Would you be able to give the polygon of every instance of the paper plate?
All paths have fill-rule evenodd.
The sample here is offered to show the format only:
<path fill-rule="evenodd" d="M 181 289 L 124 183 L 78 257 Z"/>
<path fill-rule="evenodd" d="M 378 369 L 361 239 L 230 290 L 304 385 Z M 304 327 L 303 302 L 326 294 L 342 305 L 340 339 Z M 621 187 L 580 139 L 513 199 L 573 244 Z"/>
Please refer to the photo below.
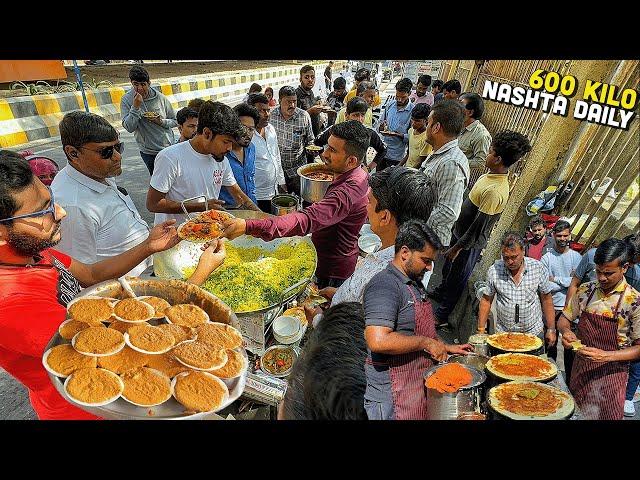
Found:
<path fill-rule="evenodd" d="M 224 408 L 228 401 L 229 397 L 229 390 L 227 385 L 221 379 L 210 373 L 206 372 L 201 372 L 213 379 L 221 385 L 224 389 L 224 395 L 222 400 L 220 404 L 217 408 L 212 409 L 210 412 L 216 412 Z M 178 378 L 183 377 L 190 374 L 190 372 L 183 372 L 175 376 L 171 382 L 171 394 L 175 400 L 175 386 Z"/>
<path fill-rule="evenodd" d="M 148 313 L 148 317 L 140 320 L 130 320 L 124 319 L 115 314 L 115 308 L 118 304 L 114 305 L 114 312 L 112 316 L 115 319 L 125 323 L 130 323 L 134 324 L 146 322 L 154 318 L 155 313 L 155 309 L 149 304 L 142 301 L 138 302 L 142 304 L 147 308 Z M 122 299 L 125 300 L 130 300 L 128 299 Z M 117 302 L 119 303 L 121 301 L 121 300 Z M 138 301 L 139 299 L 136 297 Z"/>
<path fill-rule="evenodd" d="M 115 396 L 105 401 L 96 403 L 88 403 L 80 401 L 71 396 L 67 390 L 67 386 L 69 382 L 73 377 L 73 374 L 66 378 L 64 385 L 64 390 L 67 396 L 67 398 L 77 404 L 89 407 L 93 407 L 104 406 L 114 402 L 121 397 L 122 392 L 124 389 L 124 384 L 118 375 L 105 369 L 98 368 L 97 370 L 102 370 L 117 378 L 121 385 L 120 392 Z"/>
<path fill-rule="evenodd" d="M 163 400 L 157 403 L 145 405 L 134 402 L 126 398 L 124 394 L 124 387 L 123 389 L 123 393 L 121 394 L 121 398 L 131 404 L 141 407 L 151 407 L 163 404 L 167 401 L 172 397 L 171 380 L 168 376 L 161 372 L 157 370 L 147 367 L 142 367 L 151 371 L 165 379 L 169 385 L 169 393 L 167 397 Z M 125 380 L 120 379 L 123 381 L 123 385 Z M 125 374 L 120 374 L 123 375 Z"/>
<path fill-rule="evenodd" d="M 98 357 L 108 356 L 113 355 L 120 352 L 122 350 L 123 350 L 126 345 L 126 340 L 122 342 L 121 346 L 118 349 L 108 353 L 102 354 L 98 354 L 83 352 L 76 349 L 75 345 L 77 337 L 82 332 L 78 332 L 71 340 L 71 344 L 76 351 L 84 355 Z"/>
<path fill-rule="evenodd" d="M 159 355 L 167 352 L 174 348 L 177 344 L 175 344 L 171 346 L 164 350 L 155 352 L 149 351 L 147 351 L 133 345 L 130 340 L 128 332 L 124 333 L 125 344 L 135 351 L 146 354 L 153 355 Z"/>

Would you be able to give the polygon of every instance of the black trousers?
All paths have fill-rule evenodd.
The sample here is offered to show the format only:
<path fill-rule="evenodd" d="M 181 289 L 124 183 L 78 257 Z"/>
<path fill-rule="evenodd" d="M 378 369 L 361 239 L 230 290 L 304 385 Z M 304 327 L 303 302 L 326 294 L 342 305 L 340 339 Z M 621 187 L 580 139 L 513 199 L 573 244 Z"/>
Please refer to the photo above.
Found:
<path fill-rule="evenodd" d="M 441 283 L 434 291 L 443 299 L 434 312 L 435 317 L 441 322 L 448 322 L 449 316 L 453 311 L 466 286 L 468 281 L 479 258 L 482 250 L 473 248 L 466 250 L 461 250 L 453 262 L 446 258 L 442 270 L 443 279 Z M 452 235 L 451 245 L 453 245 L 459 240 Z"/>

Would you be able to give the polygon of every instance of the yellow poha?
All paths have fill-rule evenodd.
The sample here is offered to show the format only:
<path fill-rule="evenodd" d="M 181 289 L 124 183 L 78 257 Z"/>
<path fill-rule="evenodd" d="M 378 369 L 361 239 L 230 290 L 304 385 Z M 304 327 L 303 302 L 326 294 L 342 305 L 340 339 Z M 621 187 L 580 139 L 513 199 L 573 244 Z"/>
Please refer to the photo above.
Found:
<path fill-rule="evenodd" d="M 217 296 L 233 310 L 240 313 L 265 308 L 279 301 L 282 293 L 288 288 L 313 274 L 316 257 L 313 247 L 305 242 L 282 244 L 272 251 L 257 247 L 239 248 L 230 243 L 226 244 L 226 258 L 224 264 L 209 276 L 201 287 Z M 188 278 L 196 268 L 190 268 L 183 271 L 184 279 Z"/>

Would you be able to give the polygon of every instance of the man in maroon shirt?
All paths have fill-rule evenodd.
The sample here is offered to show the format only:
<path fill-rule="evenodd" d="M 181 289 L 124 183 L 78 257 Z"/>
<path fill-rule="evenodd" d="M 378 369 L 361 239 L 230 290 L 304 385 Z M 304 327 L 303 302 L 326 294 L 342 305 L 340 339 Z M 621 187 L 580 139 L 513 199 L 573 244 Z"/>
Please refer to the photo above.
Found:
<path fill-rule="evenodd" d="M 318 252 L 318 265 L 316 273 L 318 287 L 323 288 L 329 286 L 338 287 L 354 272 L 358 255 L 358 234 L 367 217 L 367 205 L 368 175 L 361 165 L 366 155 L 370 137 L 368 130 L 359 121 L 348 121 L 334 126 L 325 149 L 321 156 L 327 168 L 334 173 L 334 179 L 322 200 L 300 211 L 277 217 L 259 220 L 231 219 L 225 223 L 224 236 L 233 239 L 245 233 L 269 241 L 275 238 L 312 234 L 312 240 Z"/>

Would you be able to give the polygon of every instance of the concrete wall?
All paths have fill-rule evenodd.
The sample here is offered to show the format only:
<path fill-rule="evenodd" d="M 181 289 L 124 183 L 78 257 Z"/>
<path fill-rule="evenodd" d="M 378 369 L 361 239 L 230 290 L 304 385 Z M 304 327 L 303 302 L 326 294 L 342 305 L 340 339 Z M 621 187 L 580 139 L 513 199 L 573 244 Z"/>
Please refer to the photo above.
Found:
<path fill-rule="evenodd" d="M 213 74 L 182 77 L 160 84 L 151 84 L 167 96 L 176 110 L 185 106 L 193 98 L 221 101 L 232 106 L 242 101 L 252 83 L 256 82 L 264 87 L 271 86 L 277 98 L 278 89 L 284 85 L 299 86 L 299 65 L 287 65 L 281 67 L 229 72 L 220 72 Z M 12 147 L 29 142 L 59 136 L 58 124 L 67 112 L 84 108 L 81 92 L 71 92 L 49 95 L 26 96 L 0 100 L 0 148 Z M 113 87 L 111 88 L 86 91 L 87 101 L 91 112 L 101 115 L 111 122 L 120 123 L 120 101 L 130 87 Z M 328 62 L 312 62 L 316 70 L 316 87 L 324 87 L 323 72 Z M 338 72 L 341 67 L 340 62 L 334 65 L 334 71 Z"/>

